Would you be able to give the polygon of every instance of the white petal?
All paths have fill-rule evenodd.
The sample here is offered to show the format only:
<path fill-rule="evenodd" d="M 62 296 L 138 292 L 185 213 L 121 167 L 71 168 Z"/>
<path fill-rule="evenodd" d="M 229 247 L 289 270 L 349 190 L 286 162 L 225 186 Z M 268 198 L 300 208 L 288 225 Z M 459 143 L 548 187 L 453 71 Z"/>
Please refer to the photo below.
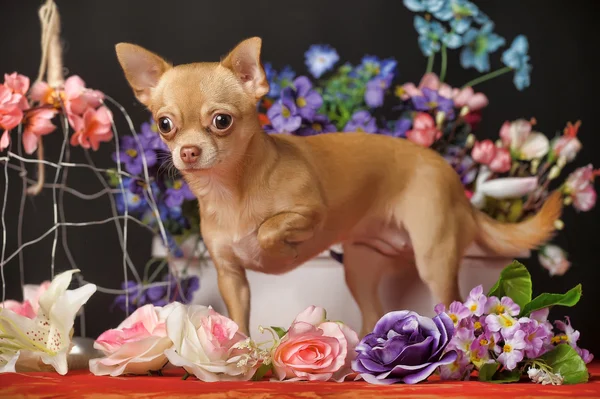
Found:
<path fill-rule="evenodd" d="M 10 355 L 8 353 L 4 353 L 1 355 L 0 362 L 2 362 L 6 361 L 6 364 L 0 366 L 0 374 L 3 373 L 16 372 L 15 366 L 18 360 L 20 355 L 20 351 L 18 351 Z"/>
<path fill-rule="evenodd" d="M 52 355 L 45 353 L 41 353 L 41 359 L 43 363 L 51 366 L 55 369 L 58 374 L 62 375 L 66 375 L 68 371 L 67 356 L 69 351 L 71 347 L 67 346 L 56 354 Z"/>
<path fill-rule="evenodd" d="M 64 340 L 68 339 L 69 332 L 73 326 L 75 317 L 82 305 L 86 303 L 87 301 L 96 290 L 96 286 L 92 284 L 87 284 L 74 290 L 70 290 L 65 292 L 57 298 L 55 302 L 51 305 L 49 315 L 50 325 L 55 328 L 61 333 L 61 337 Z"/>
<path fill-rule="evenodd" d="M 78 269 L 74 269 L 62 273 L 55 276 L 51 283 L 49 288 L 42 294 L 39 300 L 40 308 L 41 310 L 45 311 L 47 316 L 49 315 L 52 306 L 56 301 L 68 288 L 71 282 L 73 274 L 80 271 Z"/>
<path fill-rule="evenodd" d="M 521 158 L 527 160 L 531 160 L 537 158 L 541 158 L 547 154 L 550 148 L 550 143 L 547 137 L 543 133 L 532 132 L 527 138 L 521 147 L 520 152 Z"/>
<path fill-rule="evenodd" d="M 528 177 L 526 178 L 500 178 L 484 182 L 483 184 L 479 185 L 477 191 L 487 196 L 492 197 L 497 199 L 518 198 L 530 193 L 536 189 L 538 185 L 538 181 L 536 177 Z"/>

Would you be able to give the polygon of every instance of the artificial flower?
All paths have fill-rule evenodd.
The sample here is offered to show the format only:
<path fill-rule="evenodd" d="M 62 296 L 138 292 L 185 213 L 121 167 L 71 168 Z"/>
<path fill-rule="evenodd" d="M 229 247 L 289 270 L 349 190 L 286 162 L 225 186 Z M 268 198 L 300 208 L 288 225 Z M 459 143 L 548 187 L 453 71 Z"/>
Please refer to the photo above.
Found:
<path fill-rule="evenodd" d="M 478 285 L 470 291 L 469 296 L 467 300 L 464 304 L 466 306 L 470 313 L 476 316 L 480 316 L 483 314 L 485 305 L 488 299 L 483 294 L 483 289 L 482 285 Z"/>
<path fill-rule="evenodd" d="M 325 310 L 319 307 L 311 306 L 298 315 L 287 332 L 283 337 L 272 353 L 272 359 L 274 374 L 281 380 L 297 381 L 301 380 L 316 381 L 333 381 L 342 382 L 346 376 L 352 373 L 351 363 L 356 356 L 354 349 L 359 341 L 357 333 L 342 323 L 327 321 Z"/>
<path fill-rule="evenodd" d="M 337 130 L 327 117 L 323 115 L 318 114 L 313 117 L 313 121 L 302 125 L 300 129 L 296 131 L 296 135 L 303 136 L 307 136 L 325 133 L 336 132 Z"/>
<path fill-rule="evenodd" d="M 386 76 L 382 77 L 376 77 L 371 80 L 367 83 L 366 89 L 364 97 L 365 98 L 365 102 L 369 107 L 374 108 L 382 106 L 384 101 L 384 96 L 385 92 L 389 87 L 391 83 L 393 76 L 391 73 Z"/>
<path fill-rule="evenodd" d="M 289 91 L 289 94 L 282 94 L 282 96 L 288 95 L 295 98 L 296 107 L 300 116 L 306 120 L 311 121 L 313 120 L 318 110 L 324 102 L 321 96 L 317 91 L 313 89 L 312 84 L 308 78 L 304 76 L 300 76 L 293 81 L 293 85 L 295 91 L 291 88 L 284 89 L 284 91 Z"/>
<path fill-rule="evenodd" d="M 24 111 L 29 108 L 29 104 L 26 95 L 30 86 L 30 81 L 28 77 L 14 72 L 11 74 L 4 74 L 4 85 L 13 92 L 12 93 L 13 101 L 19 105 L 20 109 Z"/>
<path fill-rule="evenodd" d="M 524 352 L 526 357 L 531 358 L 537 358 L 547 352 L 550 347 L 551 332 L 536 320 L 531 318 L 522 318 L 518 320 L 522 329 L 525 333 L 525 342 L 526 344 Z"/>
<path fill-rule="evenodd" d="M 361 63 L 357 69 L 361 72 L 363 72 L 369 77 L 384 77 L 393 76 L 395 73 L 397 65 L 397 61 L 391 58 L 380 60 L 377 56 L 367 55 L 361 59 Z"/>
<path fill-rule="evenodd" d="M 479 141 L 475 143 L 471 152 L 471 156 L 473 160 L 477 162 L 485 165 L 489 165 L 495 157 L 496 153 L 496 146 L 491 140 L 487 139 L 480 142 Z"/>
<path fill-rule="evenodd" d="M 463 68 L 469 68 L 473 67 L 480 72 L 486 72 L 490 70 L 489 55 L 497 50 L 505 44 L 505 39 L 501 37 L 493 32 L 494 26 L 492 22 L 486 22 L 480 29 L 472 28 L 465 32 L 462 39 L 464 47 L 460 55 L 460 61 Z"/>
<path fill-rule="evenodd" d="M 509 297 L 505 296 L 500 299 L 495 296 L 488 298 L 485 306 L 485 313 L 490 314 L 498 314 L 496 315 L 506 314 L 514 317 L 518 315 L 520 311 L 520 307 Z"/>
<path fill-rule="evenodd" d="M 113 139 L 112 127 L 113 117 L 111 111 L 107 108 L 103 106 L 96 110 L 88 107 L 82 117 L 76 115 L 72 115 L 72 124 L 75 131 L 70 142 L 73 146 L 80 146 L 86 149 L 92 148 L 94 151 L 98 150 L 100 142 L 107 142 Z"/>
<path fill-rule="evenodd" d="M 170 207 L 177 207 L 182 205 L 185 200 L 193 200 L 196 198 L 189 188 L 187 184 L 184 180 L 180 178 L 181 179 L 175 179 L 170 187 L 166 189 L 164 201 L 166 205 Z"/>
<path fill-rule="evenodd" d="M 424 147 L 430 147 L 436 140 L 440 138 L 442 133 L 438 129 L 432 116 L 428 113 L 420 112 L 414 117 L 412 129 L 407 131 L 406 134 L 407 139 Z"/>
<path fill-rule="evenodd" d="M 149 371 L 160 370 L 167 362 L 165 350 L 170 348 L 173 344 L 166 331 L 166 319 L 173 309 L 180 304 L 172 303 L 163 308 L 146 305 L 137 309 L 115 329 L 107 330 L 97 338 L 94 344 L 94 348 L 103 352 L 105 357 L 90 360 L 90 371 L 95 375 L 106 375 L 117 376 L 125 374 L 145 374 Z"/>
<path fill-rule="evenodd" d="M 501 352 L 498 357 L 498 361 L 505 366 L 508 371 L 512 370 L 516 368 L 518 363 L 523 360 L 524 355 L 523 351 L 526 347 L 525 338 L 525 332 L 521 330 L 517 330 L 510 338 L 506 338 Z"/>
<path fill-rule="evenodd" d="M 582 358 L 586 364 L 591 362 L 594 357 L 588 350 L 580 348 L 577 344 L 580 336 L 580 333 L 572 327 L 569 316 L 565 317 L 565 323 L 559 320 L 555 321 L 555 326 L 563 333 L 556 335 L 552 340 L 557 343 L 567 343 L 576 350 L 576 351 Z"/>
<path fill-rule="evenodd" d="M 264 69 L 269 85 L 270 90 L 267 96 L 273 99 L 279 98 L 282 89 L 289 86 L 295 77 L 296 75 L 294 70 L 289 66 L 284 67 L 279 73 L 274 69 L 270 63 L 264 63 Z"/>
<path fill-rule="evenodd" d="M 468 379 L 471 373 L 473 366 L 471 362 L 469 357 L 465 353 L 461 351 L 457 351 L 457 357 L 455 361 L 449 364 L 444 364 L 439 367 L 440 375 L 441 380 L 464 380 Z"/>
<path fill-rule="evenodd" d="M 403 0 L 403 4 L 411 11 L 416 12 L 426 12 L 433 13 L 438 12 L 444 7 L 445 0 Z"/>
<path fill-rule="evenodd" d="M 0 83 L 0 130 L 4 130 L 4 131 L 0 140 L 0 151 L 6 149 L 10 143 L 9 131 L 19 125 L 23 118 L 23 111 L 19 104 L 22 96 L 19 94 L 14 94 L 10 88 Z"/>
<path fill-rule="evenodd" d="M 596 173 L 590 163 L 589 165 L 577 169 L 569 175 L 564 184 L 563 188 L 563 192 L 571 198 L 573 202 L 573 206 L 579 211 L 588 211 L 595 207 L 597 196 L 593 183 Z"/>
<path fill-rule="evenodd" d="M 1 303 L 0 304 L 0 309 L 7 309 L 15 313 L 28 318 L 33 319 L 36 317 L 39 309 L 39 300 L 41 296 L 49 287 L 51 283 L 50 281 L 45 281 L 39 285 L 25 284 L 23 287 L 23 302 L 20 302 L 12 300 L 7 300 Z"/>
<path fill-rule="evenodd" d="M 529 62 L 528 47 L 529 47 L 527 38 L 523 35 L 518 35 L 513 41 L 509 49 L 506 50 L 502 55 L 502 62 L 507 66 L 511 68 L 515 71 L 513 82 L 518 90 L 522 90 L 526 88 L 530 85 L 530 75 L 532 68 Z"/>
<path fill-rule="evenodd" d="M 444 303 L 436 305 L 434 309 L 437 314 L 446 313 L 450 318 L 455 326 L 456 327 L 461 320 L 467 317 L 471 314 L 468 308 L 461 303 L 457 301 L 453 301 L 447 311 Z"/>
<path fill-rule="evenodd" d="M 538 255 L 538 259 L 541 265 L 548 271 L 551 276 L 559 275 L 563 275 L 567 272 L 571 265 L 567 258 L 566 252 L 556 245 L 548 244 L 540 248 Z"/>
<path fill-rule="evenodd" d="M 154 166 L 157 162 L 157 155 L 154 149 L 143 146 L 144 143 L 138 137 L 138 140 L 131 136 L 124 136 L 120 138 L 119 161 L 124 164 L 126 171 L 134 175 L 141 175 L 144 169 L 144 162 L 147 168 Z M 113 153 L 113 159 L 116 163 L 117 160 L 117 153 Z M 140 149 L 140 144 L 142 145 Z"/>
<path fill-rule="evenodd" d="M 315 78 L 319 78 L 326 72 L 332 69 L 335 64 L 339 59 L 339 56 L 335 49 L 327 45 L 311 45 L 305 54 L 306 65 L 311 73 Z"/>
<path fill-rule="evenodd" d="M 527 370 L 527 374 L 531 381 L 535 383 L 540 383 L 543 385 L 562 385 L 564 381 L 564 377 L 559 374 L 561 373 L 553 373 L 547 370 L 539 369 L 532 366 Z"/>
<path fill-rule="evenodd" d="M 59 111 L 55 109 L 39 108 L 30 110 L 26 113 L 23 121 L 24 125 L 24 129 L 22 135 L 22 141 L 24 149 L 27 154 L 32 154 L 37 148 L 41 136 L 46 135 L 52 132 L 57 128 L 51 121 Z"/>
<path fill-rule="evenodd" d="M 414 26 L 419 35 L 418 43 L 422 53 L 426 56 L 430 56 L 440 50 L 441 46 L 441 41 L 446 32 L 442 25 L 436 21 L 428 21 L 417 14 L 414 19 Z"/>
<path fill-rule="evenodd" d="M 34 320 L 5 309 L 0 311 L 0 330 L 4 333 L 0 339 L 0 366 L 5 371 L 28 370 L 32 371 L 44 369 L 50 366 L 63 376 L 68 372 L 67 355 L 71 348 L 71 337 L 74 320 L 80 308 L 96 290 L 96 286 L 92 284 L 86 284 L 74 290 L 68 290 L 73 274 L 80 270 L 71 270 L 57 275 L 52 281 L 49 287 L 39 296 L 39 308 Z"/>
<path fill-rule="evenodd" d="M 495 150 L 495 154 L 493 158 L 488 165 L 491 171 L 498 173 L 503 173 L 507 172 L 511 169 L 512 163 L 512 159 L 509 151 L 504 148 L 499 148 Z"/>
<path fill-rule="evenodd" d="M 456 89 L 456 88 L 452 90 L 452 99 L 456 107 L 461 109 L 464 107 L 468 108 L 472 112 L 478 111 L 487 106 L 489 102 L 487 96 L 482 93 L 475 93 L 472 87 L 469 86 L 462 89 Z"/>
<path fill-rule="evenodd" d="M 346 125 L 343 130 L 346 132 L 356 132 L 377 133 L 377 127 L 375 118 L 366 110 L 361 110 L 353 114 L 351 118 Z"/>
<path fill-rule="evenodd" d="M 509 147 L 516 157 L 523 160 L 530 160 L 543 157 L 547 154 L 550 148 L 550 144 L 548 138 L 542 133 L 532 131 L 532 122 L 521 119 L 511 122 L 505 122 L 500 129 L 500 136 L 504 146 Z"/>
<path fill-rule="evenodd" d="M 198 305 L 192 305 L 186 306 L 179 304 L 170 313 L 166 321 L 167 335 L 173 342 L 173 347 L 165 351 L 168 361 L 175 366 L 182 367 L 189 373 L 206 382 L 240 380 L 245 381 L 250 380 L 262 363 L 262 358 L 249 339 L 239 331 L 238 326 L 231 320 L 215 312 L 212 308 Z"/>
<path fill-rule="evenodd" d="M 582 146 L 581 142 L 578 140 L 577 135 L 578 130 L 582 121 L 578 121 L 574 124 L 568 122 L 566 127 L 565 127 L 563 136 L 559 137 L 552 142 L 552 147 L 553 155 L 560 158 L 560 157 L 564 158 L 568 162 L 573 161 L 580 150 L 581 150 Z"/>
<path fill-rule="evenodd" d="M 421 316 L 414 312 L 406 311 L 395 311 L 384 315 L 377 323 L 373 332 L 364 337 L 356 348 L 358 354 L 356 359 L 353 363 L 353 368 L 367 382 L 377 384 L 389 384 L 400 382 L 413 384 L 427 379 L 439 366 L 452 364 L 458 357 L 455 351 L 444 352 L 454 332 L 454 325 L 451 319 L 444 313 L 437 315 L 433 319 Z"/>
<path fill-rule="evenodd" d="M 291 133 L 296 131 L 302 124 L 302 117 L 299 113 L 294 99 L 289 91 L 284 90 L 280 99 L 272 105 L 267 112 L 267 115 L 272 124 L 274 131 L 281 133 Z"/>
<path fill-rule="evenodd" d="M 443 111 L 451 120 L 454 114 L 454 105 L 451 99 L 444 97 L 437 91 L 425 87 L 421 90 L 423 94 L 422 96 L 414 96 L 411 98 L 414 108 L 418 111 Z"/>

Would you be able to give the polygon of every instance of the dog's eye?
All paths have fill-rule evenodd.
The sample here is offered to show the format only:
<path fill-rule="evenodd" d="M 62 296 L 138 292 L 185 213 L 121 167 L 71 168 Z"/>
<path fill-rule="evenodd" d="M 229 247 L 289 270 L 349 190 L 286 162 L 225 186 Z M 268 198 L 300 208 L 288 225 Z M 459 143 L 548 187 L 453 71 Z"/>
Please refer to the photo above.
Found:
<path fill-rule="evenodd" d="M 172 131 L 173 129 L 173 123 L 170 118 L 166 117 L 160 117 L 158 121 L 158 128 L 161 133 L 166 134 Z"/>
<path fill-rule="evenodd" d="M 230 127 L 232 123 L 232 118 L 230 115 L 224 114 L 218 114 L 214 116 L 213 121 L 213 125 L 219 130 L 224 130 Z"/>

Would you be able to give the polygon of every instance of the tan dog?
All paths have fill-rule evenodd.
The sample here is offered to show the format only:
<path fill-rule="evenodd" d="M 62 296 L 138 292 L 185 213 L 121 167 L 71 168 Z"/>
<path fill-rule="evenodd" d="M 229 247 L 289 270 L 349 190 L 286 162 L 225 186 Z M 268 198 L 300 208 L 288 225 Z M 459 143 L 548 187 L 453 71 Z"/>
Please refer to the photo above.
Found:
<path fill-rule="evenodd" d="M 384 271 L 398 269 L 398 258 L 412 252 L 420 278 L 427 284 L 436 299 L 447 304 L 460 299 L 457 276 L 461 258 L 470 245 L 476 242 L 494 254 L 507 255 L 535 247 L 548 239 L 561 212 L 561 194 L 553 193 L 537 215 L 520 224 L 502 224 L 474 209 L 466 197 L 458 175 L 439 154 L 405 140 L 378 135 L 355 133 L 332 133 L 303 138 L 290 135 L 268 135 L 262 130 L 257 113 L 257 101 L 270 90 L 259 57 L 262 40 L 253 38 L 242 42 L 221 62 L 188 64 L 173 67 L 158 56 L 136 45 L 121 43 L 116 46 L 118 59 L 136 96 L 152 112 L 164 141 L 171 151 L 174 164 L 181 172 L 199 201 L 202 235 L 217 269 L 219 288 L 231 318 L 248 334 L 250 293 L 245 268 L 271 274 L 281 274 L 293 269 L 337 243 L 343 243 L 346 281 L 363 315 L 362 335 L 369 332 L 383 313 L 378 294 L 378 285 Z"/>

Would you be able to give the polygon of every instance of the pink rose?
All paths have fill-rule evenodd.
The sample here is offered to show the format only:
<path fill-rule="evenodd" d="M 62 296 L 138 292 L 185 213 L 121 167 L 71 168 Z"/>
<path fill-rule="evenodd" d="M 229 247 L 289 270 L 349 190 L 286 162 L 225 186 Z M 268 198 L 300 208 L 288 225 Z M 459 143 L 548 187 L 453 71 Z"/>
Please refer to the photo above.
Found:
<path fill-rule="evenodd" d="M 494 157 L 490 163 L 489 166 L 492 171 L 498 173 L 503 173 L 508 172 L 511 168 L 512 161 L 511 156 L 509 151 L 503 148 L 498 148 Z"/>
<path fill-rule="evenodd" d="M 109 330 L 100 335 L 94 344 L 94 348 L 103 351 L 106 357 L 90 360 L 90 371 L 96 375 L 107 375 L 116 376 L 124 374 L 144 374 L 149 371 L 161 369 L 167 362 L 167 358 L 164 352 L 174 345 L 166 332 L 166 319 L 176 306 L 183 306 L 177 303 L 173 303 L 163 307 L 156 307 L 150 304 L 139 308 L 133 313 L 115 329 Z"/>
<path fill-rule="evenodd" d="M 290 328 L 273 352 L 272 358 L 274 373 L 280 380 L 293 380 L 325 381 L 332 380 L 341 382 L 352 372 L 351 363 L 356 356 L 354 349 L 359 342 L 357 334 L 348 327 L 340 323 L 326 321 L 324 309 L 312 306 L 304 311 L 295 319 Z"/>
<path fill-rule="evenodd" d="M 496 153 L 496 147 L 491 140 L 485 140 L 480 142 L 476 142 L 472 150 L 471 155 L 474 161 L 483 164 L 488 165 L 493 160 Z"/>

